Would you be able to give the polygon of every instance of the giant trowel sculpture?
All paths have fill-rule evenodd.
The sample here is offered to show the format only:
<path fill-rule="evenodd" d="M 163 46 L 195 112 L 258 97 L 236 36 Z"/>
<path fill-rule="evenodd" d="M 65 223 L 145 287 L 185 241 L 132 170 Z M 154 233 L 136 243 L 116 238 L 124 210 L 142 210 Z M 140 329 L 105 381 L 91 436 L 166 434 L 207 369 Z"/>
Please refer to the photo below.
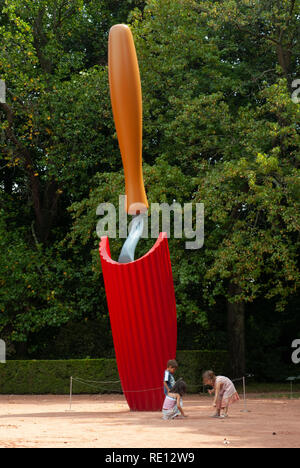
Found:
<path fill-rule="evenodd" d="M 132 228 L 124 245 L 118 262 L 111 260 L 108 237 L 102 237 L 100 245 L 100 254 L 118 368 L 123 390 L 131 410 L 150 411 L 161 410 L 164 397 L 163 386 L 163 376 L 167 361 L 176 357 L 177 330 L 176 307 L 170 258 L 166 233 L 161 233 L 152 249 L 142 258 L 134 260 L 134 250 L 143 230 L 143 214 L 147 211 L 148 203 L 144 187 L 142 168 L 142 99 L 140 77 L 135 47 L 130 29 L 124 25 L 116 25 L 111 29 L 109 39 L 109 76 L 112 107 L 124 169 L 127 201 L 126 209 L 128 214 L 134 216 Z"/>

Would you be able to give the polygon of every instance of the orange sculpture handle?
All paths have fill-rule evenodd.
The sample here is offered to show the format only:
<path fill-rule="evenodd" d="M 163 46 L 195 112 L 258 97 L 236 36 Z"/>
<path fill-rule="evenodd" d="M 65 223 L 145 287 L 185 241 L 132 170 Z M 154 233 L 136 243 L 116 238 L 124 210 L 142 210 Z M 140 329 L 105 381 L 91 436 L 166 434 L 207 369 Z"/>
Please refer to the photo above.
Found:
<path fill-rule="evenodd" d="M 112 27 L 109 36 L 109 75 L 110 91 L 113 114 L 124 168 L 125 180 L 125 189 L 127 197 L 127 205 L 126 209 L 129 214 L 134 215 L 145 212 L 148 208 L 148 203 L 144 186 L 142 167 L 142 97 L 140 76 L 138 62 L 132 34 L 128 26 L 120 24 Z"/>

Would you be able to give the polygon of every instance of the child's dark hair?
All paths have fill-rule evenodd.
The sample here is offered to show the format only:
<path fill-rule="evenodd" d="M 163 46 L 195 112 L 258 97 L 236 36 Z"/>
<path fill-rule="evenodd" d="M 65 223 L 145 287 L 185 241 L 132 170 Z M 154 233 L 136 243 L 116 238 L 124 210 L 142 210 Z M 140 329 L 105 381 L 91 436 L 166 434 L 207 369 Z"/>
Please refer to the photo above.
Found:
<path fill-rule="evenodd" d="M 186 393 L 187 387 L 186 383 L 181 379 L 180 378 L 170 390 L 170 393 L 177 393 L 181 396 L 182 396 Z"/>
<path fill-rule="evenodd" d="M 178 364 L 176 360 L 172 359 L 173 360 L 169 360 L 167 364 L 167 368 L 172 367 L 172 368 L 176 368 L 176 369 L 178 368 Z"/>

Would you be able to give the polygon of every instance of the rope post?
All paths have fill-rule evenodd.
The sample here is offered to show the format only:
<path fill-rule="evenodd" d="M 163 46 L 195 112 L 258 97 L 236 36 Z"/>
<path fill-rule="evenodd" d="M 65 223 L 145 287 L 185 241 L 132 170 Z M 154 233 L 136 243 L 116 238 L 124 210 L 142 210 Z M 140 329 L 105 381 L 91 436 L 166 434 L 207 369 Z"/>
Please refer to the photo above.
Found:
<path fill-rule="evenodd" d="M 73 378 L 71 375 L 70 382 L 70 406 L 69 410 L 71 411 L 72 405 L 72 400 L 73 384 Z"/>
<path fill-rule="evenodd" d="M 69 405 L 69 410 L 65 410 L 68 412 L 72 412 L 72 401 L 73 385 L 73 378 L 71 375 L 70 380 L 70 390 Z"/>
<path fill-rule="evenodd" d="M 250 412 L 247 408 L 247 404 L 246 391 L 246 380 L 245 376 L 242 378 L 243 382 L 243 387 L 244 403 L 244 409 L 240 411 L 243 412 L 247 413 Z"/>
<path fill-rule="evenodd" d="M 296 377 L 288 377 L 286 380 L 290 382 L 290 399 L 293 399 L 293 381 L 294 381 L 298 378 Z"/>
<path fill-rule="evenodd" d="M 293 399 L 293 380 L 291 380 L 290 383 L 290 399 Z"/>

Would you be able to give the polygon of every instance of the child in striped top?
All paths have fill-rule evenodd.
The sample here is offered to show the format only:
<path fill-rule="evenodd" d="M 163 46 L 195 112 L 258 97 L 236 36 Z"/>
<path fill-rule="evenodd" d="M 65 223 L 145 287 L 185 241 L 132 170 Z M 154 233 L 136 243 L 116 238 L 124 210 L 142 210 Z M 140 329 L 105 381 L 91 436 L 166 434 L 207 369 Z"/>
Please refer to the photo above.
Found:
<path fill-rule="evenodd" d="M 176 360 L 169 360 L 167 364 L 167 368 L 164 375 L 164 392 L 167 396 L 169 392 L 172 387 L 174 387 L 175 383 L 174 374 L 178 368 L 178 364 Z"/>
<path fill-rule="evenodd" d="M 166 396 L 163 406 L 163 420 L 170 420 L 180 416 L 187 417 L 183 410 L 182 405 L 182 397 L 186 392 L 186 385 L 183 380 L 179 380 L 169 392 Z"/>

